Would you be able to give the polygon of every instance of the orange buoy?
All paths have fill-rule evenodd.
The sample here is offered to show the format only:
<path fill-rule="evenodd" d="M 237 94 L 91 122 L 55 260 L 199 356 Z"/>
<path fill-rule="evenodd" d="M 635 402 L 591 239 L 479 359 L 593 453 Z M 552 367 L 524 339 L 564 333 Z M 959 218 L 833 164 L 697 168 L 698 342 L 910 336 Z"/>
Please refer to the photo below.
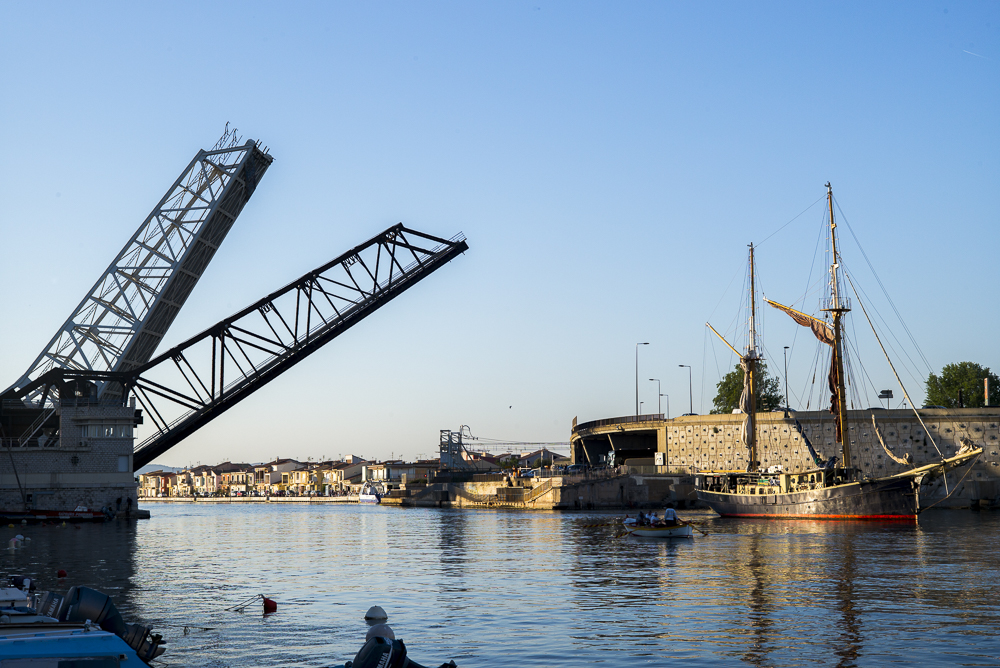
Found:
<path fill-rule="evenodd" d="M 57 572 L 57 577 L 60 578 L 64 578 L 68 576 L 67 571 L 63 569 L 59 569 Z"/>
<path fill-rule="evenodd" d="M 263 606 L 264 614 L 268 614 L 276 612 L 277 608 L 276 601 L 266 597 L 263 597 Z"/>

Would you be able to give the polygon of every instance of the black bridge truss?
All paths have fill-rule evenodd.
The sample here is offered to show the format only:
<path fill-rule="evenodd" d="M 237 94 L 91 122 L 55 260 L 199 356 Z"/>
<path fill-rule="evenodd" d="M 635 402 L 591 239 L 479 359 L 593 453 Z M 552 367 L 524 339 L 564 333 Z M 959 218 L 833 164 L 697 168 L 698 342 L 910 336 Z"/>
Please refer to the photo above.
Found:
<path fill-rule="evenodd" d="M 156 431 L 134 447 L 133 470 L 141 468 L 409 288 L 469 248 L 462 234 L 447 240 L 412 230 L 399 223 L 130 372 L 93 372 L 55 369 L 18 393 L 40 390 L 43 397 L 65 380 L 117 381 L 138 400 Z"/>

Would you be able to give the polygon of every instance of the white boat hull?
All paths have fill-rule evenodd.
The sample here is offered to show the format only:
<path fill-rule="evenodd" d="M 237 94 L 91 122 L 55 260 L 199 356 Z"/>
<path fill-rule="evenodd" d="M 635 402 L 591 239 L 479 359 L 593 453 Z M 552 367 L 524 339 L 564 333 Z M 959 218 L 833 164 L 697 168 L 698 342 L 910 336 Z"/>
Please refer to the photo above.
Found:
<path fill-rule="evenodd" d="M 646 526 L 633 528 L 629 530 L 630 535 L 645 538 L 687 538 L 693 536 L 693 531 L 691 525 L 684 525 L 665 527 L 650 527 Z"/>

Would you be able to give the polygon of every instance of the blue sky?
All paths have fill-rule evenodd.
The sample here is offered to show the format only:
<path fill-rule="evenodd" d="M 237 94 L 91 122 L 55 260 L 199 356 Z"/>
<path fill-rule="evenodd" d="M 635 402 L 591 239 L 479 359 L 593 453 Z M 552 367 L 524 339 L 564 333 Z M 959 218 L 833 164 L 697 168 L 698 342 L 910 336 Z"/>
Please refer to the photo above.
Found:
<path fill-rule="evenodd" d="M 758 243 L 759 274 L 768 297 L 789 303 L 803 298 L 822 220 L 820 204 L 770 236 L 823 195 L 826 181 L 932 368 L 968 359 L 997 369 L 995 289 L 1000 151 L 1000 7 L 995 3 L 293 3 L 2 3 L 0 27 L 0 197 L 0 274 L 4 320 L 0 384 L 6 386 L 24 371 L 198 149 L 212 146 L 227 121 L 269 147 L 276 160 L 167 336 L 175 344 L 398 221 L 438 236 L 466 233 L 471 251 L 160 459 L 166 464 L 351 454 L 383 457 L 435 452 L 438 430 L 468 424 L 476 436 L 525 441 L 567 441 L 573 416 L 586 420 L 635 412 L 635 342 L 650 341 L 639 356 L 642 410 L 655 412 L 655 378 L 661 378 L 674 415 L 687 410 L 687 363 L 693 366 L 695 412 L 708 411 L 718 377 L 735 361 L 705 335 L 705 320 L 734 333 L 747 243 Z M 780 367 L 782 346 L 795 344 L 789 364 L 791 390 L 805 402 L 815 347 L 774 311 L 763 324 L 772 370 Z M 878 389 L 898 387 L 855 312 L 864 367 Z M 844 239 L 844 260 L 871 294 L 880 293 L 852 239 Z M 923 363 L 902 374 L 912 395 L 922 397 Z"/>

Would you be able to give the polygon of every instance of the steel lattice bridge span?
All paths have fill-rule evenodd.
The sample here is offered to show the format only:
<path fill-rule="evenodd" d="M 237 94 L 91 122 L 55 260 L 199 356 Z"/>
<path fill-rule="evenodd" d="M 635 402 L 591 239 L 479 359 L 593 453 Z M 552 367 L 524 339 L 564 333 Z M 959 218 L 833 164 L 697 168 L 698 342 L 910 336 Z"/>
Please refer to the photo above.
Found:
<path fill-rule="evenodd" d="M 412 230 L 400 222 L 154 358 L 156 347 L 273 160 L 257 142 L 241 143 L 228 131 L 212 150 L 199 152 L 26 373 L 0 396 L 0 439 L 9 452 L 89 451 L 102 439 L 116 437 L 109 420 L 79 415 L 79 408 L 124 410 L 134 424 L 150 422 L 154 433 L 134 445 L 128 473 L 147 464 L 468 249 L 462 234 L 447 239 Z M 66 424 L 70 411 L 83 431 Z M 27 495 L 11 458 L 22 498 Z"/>

